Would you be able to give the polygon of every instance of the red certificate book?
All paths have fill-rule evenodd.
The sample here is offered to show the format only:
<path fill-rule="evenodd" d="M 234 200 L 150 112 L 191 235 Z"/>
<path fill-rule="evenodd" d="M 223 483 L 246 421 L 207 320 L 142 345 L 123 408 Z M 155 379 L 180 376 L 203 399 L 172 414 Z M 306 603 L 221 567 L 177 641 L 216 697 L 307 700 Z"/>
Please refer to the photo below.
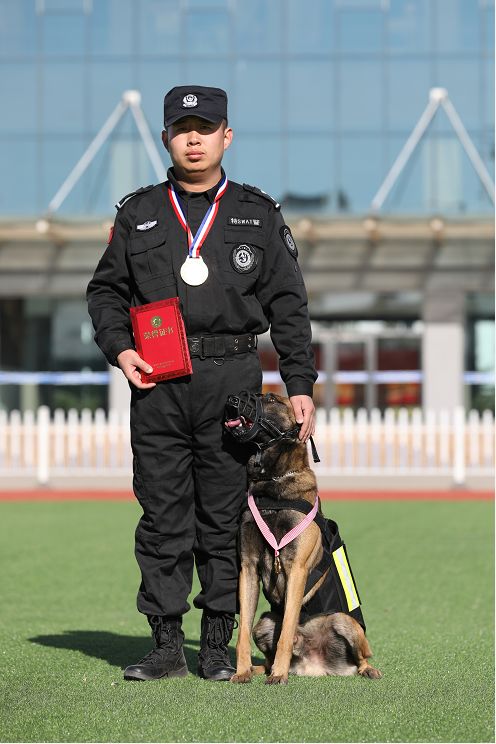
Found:
<path fill-rule="evenodd" d="M 132 326 L 135 339 L 136 349 L 141 358 L 150 364 L 154 370 L 150 375 L 141 371 L 142 382 L 156 382 L 190 374 L 192 373 L 192 367 L 184 325 L 179 306 L 178 297 L 130 308 Z"/>

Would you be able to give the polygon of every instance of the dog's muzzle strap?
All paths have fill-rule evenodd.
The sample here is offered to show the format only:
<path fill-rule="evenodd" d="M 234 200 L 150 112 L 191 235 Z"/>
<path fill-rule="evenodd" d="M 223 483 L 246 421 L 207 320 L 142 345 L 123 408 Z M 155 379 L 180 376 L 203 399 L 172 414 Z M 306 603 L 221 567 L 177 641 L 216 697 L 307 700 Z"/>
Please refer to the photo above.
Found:
<path fill-rule="evenodd" d="M 297 424 L 297 426 L 285 432 L 280 432 L 278 436 L 263 444 L 255 443 L 257 450 L 254 463 L 255 467 L 259 467 L 261 463 L 261 459 L 262 451 L 266 449 L 281 439 L 290 438 L 297 435 L 301 427 L 301 424 Z M 313 462 L 316 463 L 321 462 L 312 436 L 310 436 L 310 440 Z"/>
<path fill-rule="evenodd" d="M 320 459 L 312 436 L 310 436 L 311 450 L 314 463 L 316 463 L 320 462 Z"/>
<path fill-rule="evenodd" d="M 313 438 L 313 436 L 310 436 L 311 451 L 312 453 L 313 462 L 316 463 L 320 462 L 320 460 Z M 300 430 L 302 424 L 297 424 Z"/>

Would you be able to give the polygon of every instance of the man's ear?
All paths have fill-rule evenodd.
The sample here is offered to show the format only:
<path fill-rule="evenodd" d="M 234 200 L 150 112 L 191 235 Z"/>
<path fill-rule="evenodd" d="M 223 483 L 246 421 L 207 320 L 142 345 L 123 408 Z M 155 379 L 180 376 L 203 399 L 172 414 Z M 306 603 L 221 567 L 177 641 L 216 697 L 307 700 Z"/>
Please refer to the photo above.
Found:
<path fill-rule="evenodd" d="M 227 126 L 224 132 L 224 150 L 226 150 L 230 145 L 232 141 L 233 137 L 233 132 L 232 128 L 228 127 Z"/>
<path fill-rule="evenodd" d="M 167 151 L 169 151 L 168 142 L 168 137 L 167 130 L 163 129 L 165 130 L 162 130 L 162 141 L 164 146 Z"/>

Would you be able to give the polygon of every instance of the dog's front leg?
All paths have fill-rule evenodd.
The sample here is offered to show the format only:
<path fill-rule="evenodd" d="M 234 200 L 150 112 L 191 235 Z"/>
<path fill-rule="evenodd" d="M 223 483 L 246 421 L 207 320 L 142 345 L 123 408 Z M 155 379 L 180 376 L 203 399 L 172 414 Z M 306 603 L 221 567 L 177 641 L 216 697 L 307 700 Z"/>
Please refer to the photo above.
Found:
<path fill-rule="evenodd" d="M 231 678 L 231 682 L 238 683 L 250 682 L 254 672 L 251 663 L 251 634 L 259 596 L 259 579 L 257 569 L 257 564 L 255 560 L 250 560 L 242 563 L 239 579 L 240 618 L 237 644 L 236 648 L 237 664 L 236 674 Z"/>
<path fill-rule="evenodd" d="M 266 684 L 287 684 L 290 665 L 293 652 L 295 637 L 301 609 L 305 586 L 308 574 L 308 569 L 306 565 L 298 565 L 295 560 L 290 571 L 287 582 L 285 609 L 281 632 L 277 646 L 276 654 L 270 676 L 266 679 Z"/>

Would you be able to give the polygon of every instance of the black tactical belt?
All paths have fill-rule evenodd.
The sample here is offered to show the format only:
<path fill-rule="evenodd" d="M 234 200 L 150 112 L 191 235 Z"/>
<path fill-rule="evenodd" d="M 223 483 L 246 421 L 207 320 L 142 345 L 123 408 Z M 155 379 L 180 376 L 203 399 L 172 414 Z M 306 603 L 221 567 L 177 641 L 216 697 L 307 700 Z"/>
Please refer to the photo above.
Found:
<path fill-rule="evenodd" d="M 235 336 L 233 335 L 205 336 L 191 336 L 187 337 L 188 344 L 191 357 L 198 357 L 202 359 L 209 357 L 228 357 L 238 353 L 245 353 L 257 347 L 257 336 L 254 334 L 244 334 Z"/>

